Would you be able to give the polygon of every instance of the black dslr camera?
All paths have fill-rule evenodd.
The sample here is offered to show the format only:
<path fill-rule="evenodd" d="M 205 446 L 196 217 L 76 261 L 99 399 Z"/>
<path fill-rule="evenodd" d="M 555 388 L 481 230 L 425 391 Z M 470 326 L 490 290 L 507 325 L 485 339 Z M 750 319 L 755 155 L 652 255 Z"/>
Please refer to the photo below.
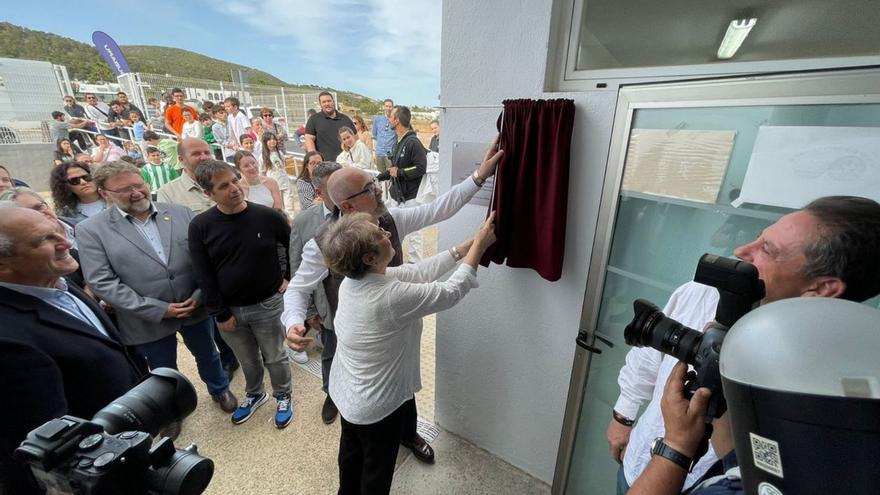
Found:
<path fill-rule="evenodd" d="M 717 288 L 720 296 L 714 320 L 703 333 L 689 328 L 663 314 L 657 306 L 641 298 L 633 302 L 635 317 L 626 327 L 624 333 L 626 344 L 638 347 L 649 346 L 693 366 L 697 377 L 686 384 L 685 392 L 690 398 L 699 387 L 707 387 L 712 391 L 708 411 L 708 418 L 719 418 L 726 410 L 726 403 L 723 396 L 719 364 L 720 350 L 728 329 L 740 318 L 756 306 L 765 295 L 764 284 L 759 278 L 756 267 L 744 261 L 705 254 L 699 260 L 694 278 L 695 282 Z"/>
<path fill-rule="evenodd" d="M 167 368 L 152 370 L 151 376 L 98 412 L 91 421 L 70 416 L 54 419 L 31 431 L 14 454 L 17 460 L 28 463 L 41 487 L 53 493 L 85 495 L 140 494 L 198 495 L 206 489 L 213 475 L 214 466 L 211 460 L 199 455 L 195 444 L 183 450 L 175 448 L 170 438 L 163 438 L 151 448 L 152 437 L 173 421 L 181 419 L 194 411 L 197 401 L 195 390 L 189 380 L 177 371 Z"/>

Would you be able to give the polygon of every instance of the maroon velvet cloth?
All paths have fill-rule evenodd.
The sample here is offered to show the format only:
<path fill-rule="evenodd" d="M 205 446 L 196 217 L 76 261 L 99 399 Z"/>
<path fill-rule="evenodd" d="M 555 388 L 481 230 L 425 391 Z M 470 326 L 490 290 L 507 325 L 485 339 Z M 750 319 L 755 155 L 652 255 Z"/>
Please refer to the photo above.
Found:
<path fill-rule="evenodd" d="M 497 169 L 495 191 L 490 211 L 496 211 L 496 242 L 486 253 L 480 263 L 486 266 L 491 262 L 521 268 L 532 268 L 550 282 L 560 279 L 563 264 L 569 175 L 570 148 L 575 110 L 574 100 L 521 100 L 504 100 L 501 121 L 500 148 L 505 151 Z"/>

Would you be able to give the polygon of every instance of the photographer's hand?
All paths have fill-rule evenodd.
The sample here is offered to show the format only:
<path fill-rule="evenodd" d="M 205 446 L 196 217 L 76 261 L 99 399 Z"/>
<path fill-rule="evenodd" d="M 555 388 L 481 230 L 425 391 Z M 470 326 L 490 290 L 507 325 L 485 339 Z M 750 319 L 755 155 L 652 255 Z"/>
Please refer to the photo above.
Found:
<path fill-rule="evenodd" d="M 686 362 L 678 362 L 672 371 L 665 387 L 661 402 L 661 410 L 663 415 L 666 433 L 664 438 L 667 445 L 692 458 L 696 452 L 704 436 L 709 399 L 712 393 L 706 388 L 701 388 L 696 391 L 689 402 L 684 393 L 685 382 L 689 379 Z"/>
<path fill-rule="evenodd" d="M 661 407 L 666 433 L 663 440 L 666 445 L 689 457 L 693 458 L 703 438 L 709 400 L 711 393 L 708 388 L 699 388 L 689 402 L 684 393 L 685 382 L 688 378 L 687 365 L 682 361 L 675 365 L 666 384 L 661 402 Z M 629 490 L 627 495 L 672 495 L 681 493 L 687 474 L 687 470 L 675 463 L 661 456 L 654 456 L 646 469 Z"/>

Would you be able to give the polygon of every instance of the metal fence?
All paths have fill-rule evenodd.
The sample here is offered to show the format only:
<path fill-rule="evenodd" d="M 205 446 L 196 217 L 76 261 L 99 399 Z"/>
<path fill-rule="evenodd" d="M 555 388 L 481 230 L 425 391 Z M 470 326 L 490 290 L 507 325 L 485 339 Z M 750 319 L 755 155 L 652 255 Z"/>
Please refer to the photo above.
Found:
<path fill-rule="evenodd" d="M 235 97 L 239 99 L 242 109 L 266 107 L 272 108 L 276 116 L 284 118 L 290 134 L 305 122 L 308 109 L 319 110 L 318 91 L 306 91 L 278 86 L 269 86 L 234 82 L 230 82 L 146 73 L 131 73 L 119 76 L 119 84 L 142 109 L 147 109 L 147 101 L 151 98 L 160 99 L 173 88 L 183 89 L 186 100 L 211 101 L 218 104 L 228 97 Z M 259 116 L 253 113 L 251 117 Z"/>

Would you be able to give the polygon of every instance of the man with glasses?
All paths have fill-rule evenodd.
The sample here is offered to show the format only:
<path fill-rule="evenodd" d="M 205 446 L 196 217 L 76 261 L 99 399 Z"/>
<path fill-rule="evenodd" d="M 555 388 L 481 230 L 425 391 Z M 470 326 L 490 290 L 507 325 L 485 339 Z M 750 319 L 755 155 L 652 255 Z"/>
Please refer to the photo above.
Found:
<path fill-rule="evenodd" d="M 112 111 L 110 107 L 105 103 L 101 101 L 93 94 L 87 92 L 86 97 L 87 104 L 85 110 L 87 117 L 96 124 L 98 132 L 105 135 L 118 137 L 117 131 L 110 123 L 109 118 Z"/>
<path fill-rule="evenodd" d="M 194 117 L 199 115 L 198 111 L 192 107 L 184 104 L 184 93 L 182 89 L 178 88 L 173 88 L 171 94 L 174 103 L 168 106 L 165 111 L 165 128 L 170 132 L 176 135 L 180 140 L 183 127 L 185 121 L 183 117 L 183 110 L 188 109 Z"/>
<path fill-rule="evenodd" d="M 113 307 L 117 316 L 123 342 L 145 358 L 150 368 L 166 367 L 177 369 L 177 332 L 181 334 L 187 347 L 195 358 L 200 376 L 212 398 L 228 414 L 237 407 L 237 399 L 229 389 L 229 380 L 222 367 L 220 357 L 213 341 L 213 323 L 201 301 L 201 291 L 198 287 L 187 247 L 188 224 L 194 216 L 192 211 L 179 205 L 151 202 L 149 189 L 136 166 L 123 162 L 109 162 L 96 170 L 94 177 L 100 193 L 110 206 L 100 214 L 80 223 L 77 228 L 80 257 L 86 280 L 93 292 Z"/>
<path fill-rule="evenodd" d="M 412 208 L 386 208 L 382 200 L 381 190 L 370 174 L 355 168 L 345 168 L 333 173 L 327 186 L 329 195 L 336 207 L 336 217 L 331 217 L 327 222 L 333 222 L 341 214 L 360 212 L 373 214 L 381 228 L 391 233 L 391 241 L 396 253 L 389 266 L 398 266 L 403 263 L 401 241 L 407 234 L 449 218 L 461 209 L 480 189 L 484 181 L 493 175 L 503 152 L 496 151 L 497 139 L 488 150 L 480 166 L 471 176 L 431 203 Z M 287 329 L 287 345 L 297 351 L 304 351 L 313 339 L 304 336 L 306 330 L 304 322 L 311 294 L 319 287 L 323 287 L 330 305 L 330 315 L 336 315 L 339 287 L 343 277 L 328 270 L 316 240 L 311 238 L 302 249 L 302 259 L 284 297 L 284 311 L 282 321 Z M 418 460 L 430 463 L 434 462 L 434 452 L 430 445 L 416 432 L 417 419 L 415 411 L 407 420 L 407 428 L 402 437 L 401 444 L 411 450 Z"/>

